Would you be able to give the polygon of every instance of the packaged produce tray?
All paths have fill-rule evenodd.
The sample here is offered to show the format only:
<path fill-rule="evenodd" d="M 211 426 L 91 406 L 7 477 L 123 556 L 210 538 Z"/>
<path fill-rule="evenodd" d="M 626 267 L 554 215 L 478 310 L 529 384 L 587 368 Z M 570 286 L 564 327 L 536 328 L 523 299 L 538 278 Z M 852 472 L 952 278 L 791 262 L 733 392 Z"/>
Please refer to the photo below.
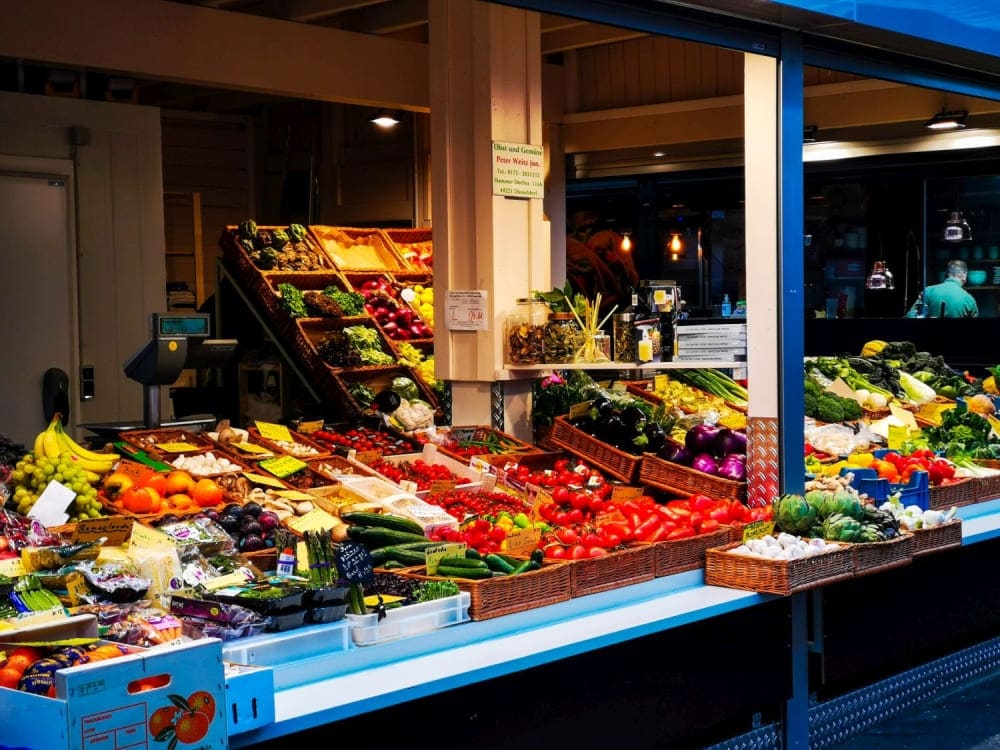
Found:
<path fill-rule="evenodd" d="M 407 271 L 407 266 L 393 244 L 381 229 L 373 228 L 357 228 L 318 226 L 311 226 L 310 231 L 318 244 L 334 266 L 341 271 Z"/>
<path fill-rule="evenodd" d="M 372 645 L 418 634 L 469 621 L 469 611 L 471 603 L 471 594 L 467 591 L 461 591 L 459 595 L 388 609 L 385 618 L 380 621 L 377 614 L 354 615 L 347 613 L 346 618 L 352 625 L 351 631 L 353 642 L 360 646 Z"/>
<path fill-rule="evenodd" d="M 955 519 L 935 527 L 917 529 L 909 533 L 914 541 L 912 555 L 915 559 L 926 555 L 962 546 L 962 523 L 960 519 Z"/>
<path fill-rule="evenodd" d="M 515 575 L 478 580 L 452 578 L 462 591 L 468 592 L 470 596 L 469 613 L 470 619 L 479 621 L 524 611 L 569 600 L 571 595 L 571 564 L 545 561 L 540 569 Z M 423 567 L 406 570 L 403 575 L 421 580 L 444 580 L 440 577 L 427 575 Z"/>
<path fill-rule="evenodd" d="M 554 421 L 548 442 L 586 460 L 597 468 L 625 482 L 632 482 L 637 476 L 642 458 L 617 449 L 593 437 L 571 425 L 565 416 L 557 416 Z"/>
<path fill-rule="evenodd" d="M 861 576 L 884 571 L 908 565 L 912 562 L 914 546 L 914 541 L 912 536 L 908 534 L 901 534 L 894 539 L 880 542 L 850 544 L 854 557 L 854 576 Z"/>
<path fill-rule="evenodd" d="M 705 567 L 706 549 L 728 544 L 732 537 L 732 529 L 726 525 L 716 531 L 682 539 L 658 542 L 653 545 L 655 553 L 654 572 L 656 578 Z"/>
<path fill-rule="evenodd" d="M 404 261 L 406 268 L 414 272 L 431 272 L 433 265 L 432 229 L 428 228 L 388 228 L 383 231 L 392 243 L 397 253 Z"/>
<path fill-rule="evenodd" d="M 605 556 L 571 561 L 568 564 L 571 569 L 571 594 L 573 598 L 618 588 L 651 580 L 655 577 L 656 552 L 655 545 L 645 544 L 635 544 L 624 549 L 610 552 Z"/>
<path fill-rule="evenodd" d="M 744 502 L 746 498 L 746 482 L 740 482 L 706 474 L 697 470 L 664 460 L 652 454 L 645 454 L 642 459 L 639 471 L 639 483 L 680 494 L 692 494 L 699 493 L 709 495 L 716 498 Z"/>
<path fill-rule="evenodd" d="M 973 479 L 966 478 L 950 484 L 941 486 L 929 486 L 929 509 L 947 509 L 953 506 L 962 506 L 978 502 L 977 492 L 979 488 Z"/>
<path fill-rule="evenodd" d="M 205 452 L 210 450 L 215 446 L 212 442 L 203 436 L 178 428 L 160 428 L 148 430 L 132 430 L 121 432 L 119 435 L 122 440 L 135 448 L 165 460 L 169 460 L 183 453 Z"/>
<path fill-rule="evenodd" d="M 730 544 L 706 550 L 705 584 L 787 596 L 798 592 L 852 578 L 854 574 L 854 552 L 847 546 L 812 557 L 804 557 L 793 560 L 774 560 L 752 556 L 732 554 L 729 550 L 734 549 L 739 543 Z"/>

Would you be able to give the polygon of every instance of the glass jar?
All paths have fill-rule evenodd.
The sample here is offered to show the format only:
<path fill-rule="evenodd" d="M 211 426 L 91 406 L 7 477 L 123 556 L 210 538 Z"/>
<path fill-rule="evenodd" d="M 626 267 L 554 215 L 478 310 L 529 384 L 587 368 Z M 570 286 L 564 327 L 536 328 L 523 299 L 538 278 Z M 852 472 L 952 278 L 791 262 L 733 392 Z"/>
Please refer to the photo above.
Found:
<path fill-rule="evenodd" d="M 613 315 L 612 336 L 612 353 L 614 361 L 625 363 L 635 363 L 637 354 L 636 343 L 635 313 L 630 312 L 624 312 Z"/>
<path fill-rule="evenodd" d="M 575 361 L 581 363 L 601 363 L 610 361 L 610 337 L 602 331 L 592 334 L 582 333 L 582 344 L 576 354 Z"/>
<path fill-rule="evenodd" d="M 573 313 L 569 312 L 549 313 L 544 333 L 544 362 L 549 363 L 569 363 L 574 361 L 578 350 L 583 344 L 582 333 Z"/>
<path fill-rule="evenodd" d="M 548 309 L 544 302 L 535 298 L 519 298 L 517 302 L 517 308 L 506 317 L 504 329 L 505 353 L 505 363 L 519 365 L 539 364 L 544 362 L 544 333 L 547 321 Z"/>

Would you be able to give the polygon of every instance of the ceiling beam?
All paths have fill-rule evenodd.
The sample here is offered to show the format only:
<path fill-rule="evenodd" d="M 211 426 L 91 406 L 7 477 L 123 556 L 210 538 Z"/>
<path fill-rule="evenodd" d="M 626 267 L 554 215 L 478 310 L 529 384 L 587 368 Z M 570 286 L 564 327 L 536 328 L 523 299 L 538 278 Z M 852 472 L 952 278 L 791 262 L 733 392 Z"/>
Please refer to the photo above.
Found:
<path fill-rule="evenodd" d="M 542 30 L 541 39 L 541 51 L 543 55 L 627 40 L 648 36 L 643 32 L 597 24 L 583 24 L 566 27 L 559 27 L 551 31 Z"/>
<path fill-rule="evenodd" d="M 21 5 L 17 14 L 8 14 L 0 28 L 0 56 L 67 66 L 100 69 L 142 77 L 282 96 L 372 106 L 382 105 L 416 111 L 429 111 L 428 48 L 423 44 L 159 0 L 102 0 L 83 9 L 76 0 L 35 0 Z"/>
<path fill-rule="evenodd" d="M 338 15 L 329 20 L 338 27 L 368 34 L 388 34 L 413 27 L 426 25 L 428 21 L 427 0 L 393 0 L 388 2 L 367 5 Z"/>
<path fill-rule="evenodd" d="M 284 17 L 293 21 L 311 23 L 334 16 L 343 12 L 386 2 L 388 0 L 286 0 Z"/>

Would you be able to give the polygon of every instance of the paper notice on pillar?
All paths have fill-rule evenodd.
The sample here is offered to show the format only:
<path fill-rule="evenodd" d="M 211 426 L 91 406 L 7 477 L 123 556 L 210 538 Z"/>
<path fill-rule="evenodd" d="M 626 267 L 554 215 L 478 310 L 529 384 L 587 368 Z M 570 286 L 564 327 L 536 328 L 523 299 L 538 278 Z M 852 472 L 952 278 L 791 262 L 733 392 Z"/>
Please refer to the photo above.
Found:
<path fill-rule="evenodd" d="M 540 199 L 544 197 L 544 150 L 542 146 L 494 141 L 492 145 L 493 159 L 493 194 L 509 198 L 536 198 Z"/>
<path fill-rule="evenodd" d="M 487 290 L 447 290 L 445 303 L 446 313 L 446 326 L 448 330 L 457 331 L 469 331 L 488 330 L 487 305 Z"/>
<path fill-rule="evenodd" d="M 39 521 L 45 526 L 57 526 L 66 523 L 69 517 L 67 509 L 76 496 L 75 492 L 62 484 L 53 480 L 46 487 L 31 508 L 29 515 Z"/>

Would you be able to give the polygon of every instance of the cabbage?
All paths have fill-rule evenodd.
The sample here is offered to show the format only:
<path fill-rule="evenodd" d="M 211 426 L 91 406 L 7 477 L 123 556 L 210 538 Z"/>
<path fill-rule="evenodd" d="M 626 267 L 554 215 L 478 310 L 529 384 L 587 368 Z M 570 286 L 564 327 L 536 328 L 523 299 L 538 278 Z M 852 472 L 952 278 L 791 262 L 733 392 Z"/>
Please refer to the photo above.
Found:
<path fill-rule="evenodd" d="M 910 400 L 918 406 L 932 401 L 936 397 L 936 392 L 928 385 L 911 375 L 903 371 L 899 371 L 899 379 L 900 385 L 906 396 Z"/>
<path fill-rule="evenodd" d="M 404 399 L 408 401 L 420 400 L 421 396 L 420 392 L 415 382 L 411 379 L 407 377 L 395 377 L 392 381 L 391 390 Z"/>

